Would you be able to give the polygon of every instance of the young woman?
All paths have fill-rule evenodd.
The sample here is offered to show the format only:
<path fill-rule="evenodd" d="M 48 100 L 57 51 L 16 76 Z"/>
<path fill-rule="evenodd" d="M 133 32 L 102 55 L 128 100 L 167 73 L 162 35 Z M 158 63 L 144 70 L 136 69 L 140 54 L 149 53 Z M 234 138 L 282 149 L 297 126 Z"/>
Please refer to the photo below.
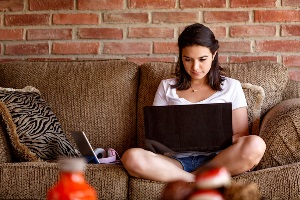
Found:
<path fill-rule="evenodd" d="M 128 173 L 134 177 L 167 182 L 178 180 L 193 182 L 196 176 L 204 166 L 225 166 L 232 175 L 237 175 L 253 169 L 261 159 L 264 153 L 266 147 L 264 142 L 259 136 L 253 135 L 248 135 L 248 128 L 247 105 L 246 100 L 240 82 L 222 75 L 222 68 L 219 67 L 218 56 L 218 51 L 219 45 L 212 31 L 204 25 L 198 23 L 189 26 L 181 33 L 178 39 L 179 54 L 178 63 L 176 71 L 176 78 L 170 79 L 162 80 L 157 90 L 153 106 L 197 104 L 231 102 L 232 108 L 233 145 L 221 151 L 215 152 L 185 152 L 173 154 L 168 156 L 154 153 L 140 148 L 133 148 L 126 151 L 122 157 L 122 162 Z"/>

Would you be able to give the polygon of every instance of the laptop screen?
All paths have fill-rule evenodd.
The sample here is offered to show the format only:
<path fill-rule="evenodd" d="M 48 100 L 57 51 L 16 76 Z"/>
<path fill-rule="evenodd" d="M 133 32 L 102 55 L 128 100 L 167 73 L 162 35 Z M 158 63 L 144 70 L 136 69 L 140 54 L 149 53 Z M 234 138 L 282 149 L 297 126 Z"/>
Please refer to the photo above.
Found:
<path fill-rule="evenodd" d="M 231 145 L 232 143 L 232 107 L 231 103 L 215 103 L 213 104 L 202 104 L 182 105 L 160 106 L 148 106 L 144 107 L 145 142 L 146 148 L 154 152 L 163 154 L 169 151 L 181 152 L 188 151 L 215 151 L 223 149 Z"/>

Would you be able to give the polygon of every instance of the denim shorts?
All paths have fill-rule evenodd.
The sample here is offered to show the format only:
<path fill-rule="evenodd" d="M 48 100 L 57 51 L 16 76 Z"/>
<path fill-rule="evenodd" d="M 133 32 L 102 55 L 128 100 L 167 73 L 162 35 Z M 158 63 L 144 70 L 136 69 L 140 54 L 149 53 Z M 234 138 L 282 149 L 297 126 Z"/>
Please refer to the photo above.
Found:
<path fill-rule="evenodd" d="M 179 158 L 172 156 L 170 157 L 180 162 L 183 167 L 183 170 L 188 172 L 192 172 L 199 168 L 199 167 L 203 165 L 214 158 L 219 152 L 216 152 L 209 155 L 205 155 L 191 156 Z"/>

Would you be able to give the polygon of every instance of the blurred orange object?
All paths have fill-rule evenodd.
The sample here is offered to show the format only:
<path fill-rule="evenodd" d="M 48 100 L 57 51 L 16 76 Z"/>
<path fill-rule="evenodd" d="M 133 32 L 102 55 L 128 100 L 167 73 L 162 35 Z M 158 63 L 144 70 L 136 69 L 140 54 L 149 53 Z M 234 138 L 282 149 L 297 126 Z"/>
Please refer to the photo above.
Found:
<path fill-rule="evenodd" d="M 97 198 L 96 192 L 85 180 L 84 176 L 85 160 L 80 158 L 71 158 L 69 159 L 64 159 L 59 161 L 60 167 L 60 179 L 55 186 L 52 187 L 48 192 L 47 196 L 47 200 L 96 200 Z"/>
<path fill-rule="evenodd" d="M 231 182 L 231 176 L 227 169 L 224 167 L 214 167 L 210 169 L 201 173 L 196 176 L 196 187 L 199 189 L 212 189 L 224 187 L 229 186 Z"/>

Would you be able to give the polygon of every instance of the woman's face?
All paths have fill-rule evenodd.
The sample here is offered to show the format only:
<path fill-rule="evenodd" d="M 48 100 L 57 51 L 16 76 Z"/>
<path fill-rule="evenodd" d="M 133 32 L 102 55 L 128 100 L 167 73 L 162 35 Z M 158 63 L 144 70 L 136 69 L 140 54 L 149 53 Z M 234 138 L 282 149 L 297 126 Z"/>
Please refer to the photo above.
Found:
<path fill-rule="evenodd" d="M 212 62 L 214 58 L 215 54 L 214 56 L 207 47 L 196 45 L 193 46 L 188 46 L 182 49 L 182 58 L 181 58 L 185 69 L 187 73 L 191 76 L 191 80 L 199 80 L 205 78 L 211 68 Z"/>

